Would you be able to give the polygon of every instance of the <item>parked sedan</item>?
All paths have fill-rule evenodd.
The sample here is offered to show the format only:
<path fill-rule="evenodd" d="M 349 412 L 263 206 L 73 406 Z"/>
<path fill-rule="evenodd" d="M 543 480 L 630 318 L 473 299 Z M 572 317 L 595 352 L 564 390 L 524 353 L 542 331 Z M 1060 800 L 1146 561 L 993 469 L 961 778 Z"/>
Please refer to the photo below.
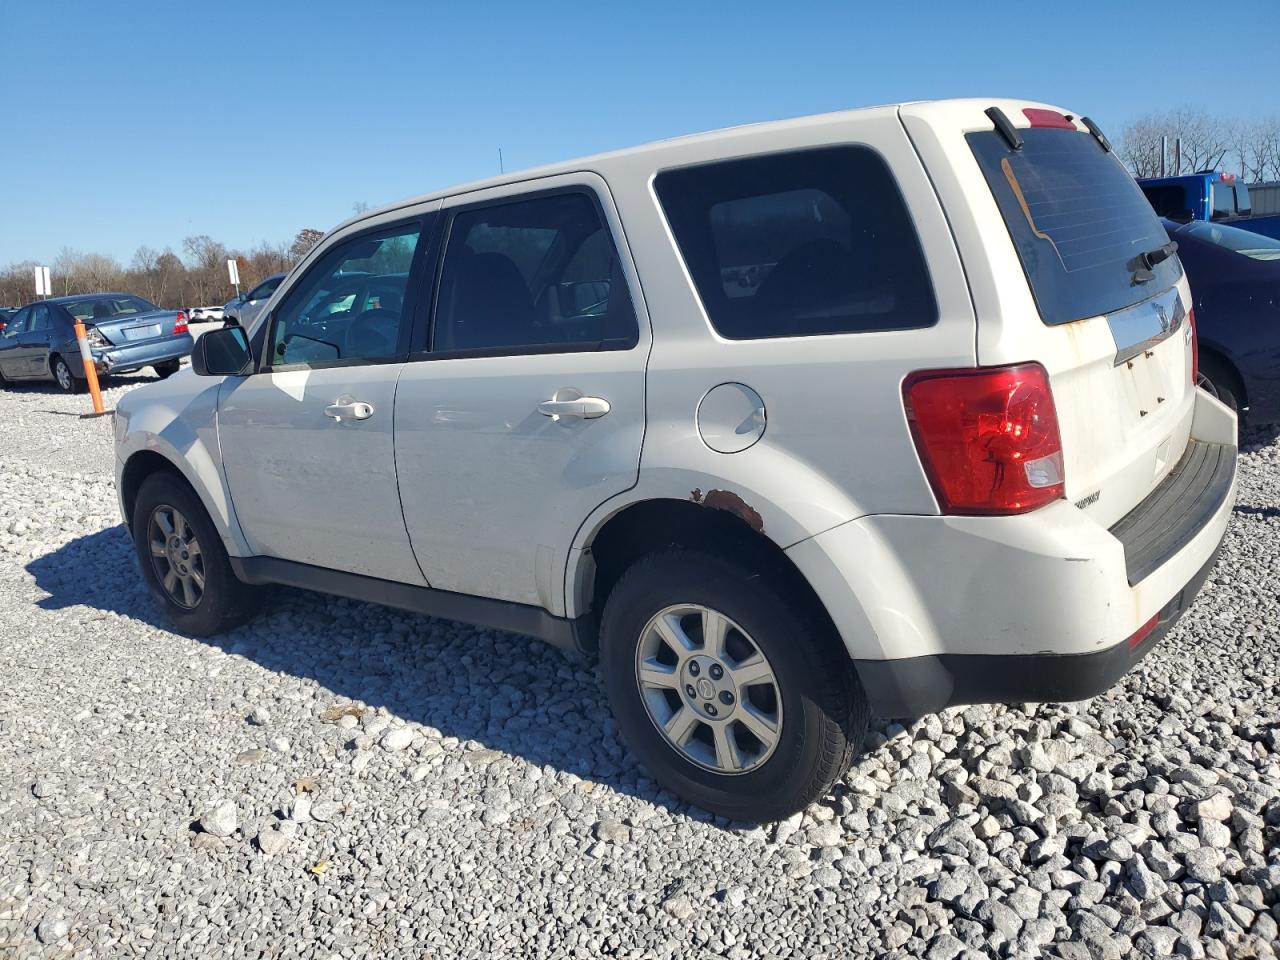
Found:
<path fill-rule="evenodd" d="M 224 321 L 234 323 L 246 328 L 250 327 L 283 279 L 288 275 L 285 273 L 278 273 L 268 277 L 250 291 L 229 301 L 222 309 Z"/>
<path fill-rule="evenodd" d="M 1280 240 L 1220 223 L 1196 221 L 1185 223 L 1164 220 L 1168 235 L 1178 243 L 1178 253 L 1191 286 L 1199 346 L 1200 384 L 1232 408 L 1245 412 L 1252 423 L 1280 423 Z"/>
<path fill-rule="evenodd" d="M 183 311 L 162 310 L 137 295 L 106 293 L 57 298 L 33 303 L 19 310 L 0 336 L 0 382 L 53 379 L 66 392 L 81 392 L 85 387 L 82 362 L 73 327 L 76 319 L 84 323 L 91 354 L 98 374 L 128 373 L 150 365 L 162 379 L 178 371 L 182 357 L 189 355 L 194 343 Z"/>
<path fill-rule="evenodd" d="M 3 332 L 15 311 L 5 308 L 0 308 L 0 332 Z"/>

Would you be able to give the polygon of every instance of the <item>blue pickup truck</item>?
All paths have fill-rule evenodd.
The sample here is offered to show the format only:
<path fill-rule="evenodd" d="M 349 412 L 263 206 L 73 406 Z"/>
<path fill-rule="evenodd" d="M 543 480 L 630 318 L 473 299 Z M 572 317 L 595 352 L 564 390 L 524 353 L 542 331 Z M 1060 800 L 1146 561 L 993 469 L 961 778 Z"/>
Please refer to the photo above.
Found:
<path fill-rule="evenodd" d="M 1231 173 L 1202 172 L 1189 175 L 1155 178 L 1140 178 L 1137 182 L 1159 215 L 1177 221 L 1211 221 L 1228 222 L 1233 226 L 1280 240 L 1280 215 L 1254 217 L 1247 187 Z"/>

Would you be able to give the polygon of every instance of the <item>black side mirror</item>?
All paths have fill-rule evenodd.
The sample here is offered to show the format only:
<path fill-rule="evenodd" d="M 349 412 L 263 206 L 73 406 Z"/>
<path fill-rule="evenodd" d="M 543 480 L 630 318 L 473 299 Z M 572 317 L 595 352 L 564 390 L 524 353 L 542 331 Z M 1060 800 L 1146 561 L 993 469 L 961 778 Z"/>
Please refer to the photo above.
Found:
<path fill-rule="evenodd" d="M 239 376 L 251 372 L 253 359 L 246 332 L 239 325 L 206 332 L 197 339 L 191 355 L 191 364 L 194 374 L 201 376 Z"/>

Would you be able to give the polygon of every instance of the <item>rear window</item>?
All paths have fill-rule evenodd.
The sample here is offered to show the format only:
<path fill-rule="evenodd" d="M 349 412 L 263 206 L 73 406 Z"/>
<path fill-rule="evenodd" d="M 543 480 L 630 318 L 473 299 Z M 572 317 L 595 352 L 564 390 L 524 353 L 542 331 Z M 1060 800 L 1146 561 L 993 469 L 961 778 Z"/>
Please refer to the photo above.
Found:
<path fill-rule="evenodd" d="M 727 339 L 753 339 L 896 330 L 931 326 L 937 320 L 937 308 L 924 257 L 904 201 L 882 157 L 866 147 L 840 146 L 734 160 L 663 172 L 656 178 L 655 189 L 706 312 L 716 332 Z"/>
<path fill-rule="evenodd" d="M 80 301 L 67 302 L 62 305 L 75 319 L 83 321 L 113 319 L 132 315 L 157 311 L 159 308 L 139 297 L 130 296 L 98 298 Z"/>
<path fill-rule="evenodd" d="M 1212 185 L 1212 215 L 1214 219 L 1234 217 L 1236 211 L 1235 189 L 1233 184 L 1225 182 L 1217 182 Z"/>
<path fill-rule="evenodd" d="M 1025 145 L 1014 152 L 996 132 L 974 132 L 966 137 L 1004 218 L 1044 323 L 1054 325 L 1114 312 L 1152 297 L 1176 282 L 1182 270 L 1176 256 L 1164 260 L 1151 271 L 1155 276 L 1144 283 L 1135 283 L 1139 255 L 1168 244 L 1168 237 L 1146 197 L 1121 163 L 1088 133 L 1048 128 L 1019 129 Z"/>

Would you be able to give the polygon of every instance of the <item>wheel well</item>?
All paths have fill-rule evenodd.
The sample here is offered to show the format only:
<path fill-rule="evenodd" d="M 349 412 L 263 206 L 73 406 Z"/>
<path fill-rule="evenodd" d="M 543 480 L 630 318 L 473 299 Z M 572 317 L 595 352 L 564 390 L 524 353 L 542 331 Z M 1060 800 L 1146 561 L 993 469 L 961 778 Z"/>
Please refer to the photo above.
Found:
<path fill-rule="evenodd" d="M 146 450 L 133 454 L 126 463 L 121 475 L 120 488 L 126 522 L 131 528 L 134 506 L 142 483 L 152 474 L 162 471 L 172 473 L 186 484 L 186 480 L 175 465 L 161 454 Z"/>
<path fill-rule="evenodd" d="M 596 534 L 589 547 L 594 567 L 589 591 L 578 591 L 591 599 L 589 645 L 595 645 L 595 628 L 604 604 L 621 575 L 637 560 L 656 551 L 674 546 L 703 550 L 749 566 L 771 579 L 787 599 L 803 604 L 834 629 L 834 625 L 819 598 L 803 575 L 781 548 L 736 513 L 688 501 L 662 499 L 645 501 L 628 507 L 611 517 Z"/>
<path fill-rule="evenodd" d="M 1237 398 L 1237 402 L 1242 409 L 1248 407 L 1249 402 L 1247 392 L 1243 380 L 1234 364 L 1224 353 L 1210 346 L 1199 347 L 1200 356 L 1199 361 L 1202 367 L 1207 365 L 1220 371 L 1225 374 L 1229 381 L 1226 385 L 1230 388 Z"/>

